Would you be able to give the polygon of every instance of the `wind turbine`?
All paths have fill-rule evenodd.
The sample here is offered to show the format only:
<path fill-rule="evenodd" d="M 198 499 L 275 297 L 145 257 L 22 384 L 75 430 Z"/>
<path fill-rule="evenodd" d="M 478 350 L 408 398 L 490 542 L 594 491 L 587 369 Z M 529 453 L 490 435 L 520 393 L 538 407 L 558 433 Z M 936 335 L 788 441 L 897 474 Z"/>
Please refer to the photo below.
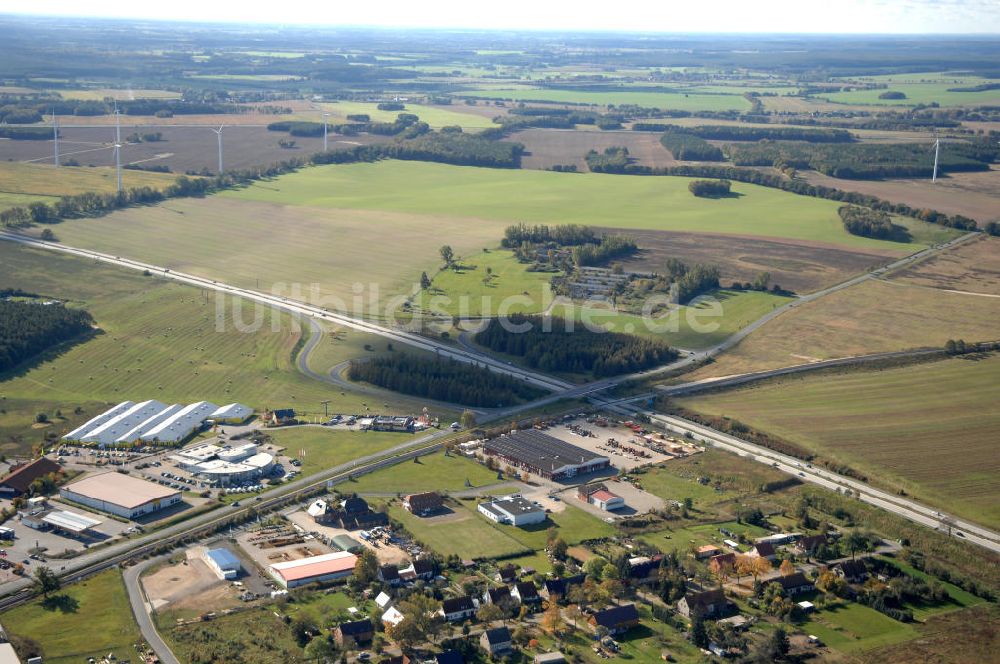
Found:
<path fill-rule="evenodd" d="M 117 192 L 122 193 L 122 178 L 120 154 L 121 150 L 120 127 L 120 117 L 116 102 L 114 110 L 116 125 L 116 130 L 114 148 L 116 168 L 117 184 Z"/>
<path fill-rule="evenodd" d="M 938 170 L 939 152 L 940 144 L 940 140 L 937 136 L 935 139 L 934 148 L 935 149 L 933 171 L 932 179 L 932 183 L 936 183 Z"/>
<path fill-rule="evenodd" d="M 223 172 L 223 157 L 222 134 L 225 125 L 223 124 L 217 129 L 212 128 L 211 130 L 217 134 L 218 142 L 218 173 L 220 176 Z"/>
<path fill-rule="evenodd" d="M 322 113 L 323 121 L 323 126 L 324 152 L 328 151 L 328 123 L 327 119 L 330 114 L 326 112 Z"/>
<path fill-rule="evenodd" d="M 53 129 L 54 151 L 54 164 L 56 168 L 60 166 L 58 136 L 58 120 L 53 107 L 52 111 Z"/>

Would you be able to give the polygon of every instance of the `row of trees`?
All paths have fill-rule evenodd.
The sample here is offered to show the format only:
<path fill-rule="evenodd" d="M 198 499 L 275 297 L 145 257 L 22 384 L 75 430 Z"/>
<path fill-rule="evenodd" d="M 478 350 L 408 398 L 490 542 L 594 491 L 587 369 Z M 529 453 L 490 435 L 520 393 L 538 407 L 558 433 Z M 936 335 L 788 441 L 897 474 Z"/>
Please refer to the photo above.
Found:
<path fill-rule="evenodd" d="M 679 130 L 668 129 L 661 137 L 660 142 L 672 154 L 675 159 L 685 161 L 723 161 L 725 158 L 721 149 L 694 134 L 687 131 L 683 131 Z"/>
<path fill-rule="evenodd" d="M 523 223 L 519 223 L 506 227 L 501 243 L 502 247 L 511 249 L 519 247 L 526 242 L 537 244 L 554 243 L 560 246 L 569 246 L 598 243 L 599 239 L 594 229 L 588 226 L 573 224 L 559 226 L 537 225 L 530 226 Z"/>
<path fill-rule="evenodd" d="M 620 235 L 604 235 L 598 244 L 584 244 L 574 247 L 572 254 L 575 266 L 594 266 L 604 264 L 614 259 L 630 255 L 638 251 L 638 246 L 633 238 Z"/>
<path fill-rule="evenodd" d="M 879 239 L 891 239 L 897 232 L 897 227 L 893 224 L 889 215 L 884 211 L 848 205 L 838 208 L 838 213 L 843 222 L 844 227 L 850 234 Z"/>
<path fill-rule="evenodd" d="M 76 337 L 92 329 L 94 322 L 87 310 L 69 309 L 60 304 L 44 305 L 37 303 L 0 300 L 0 374 L 5 371 L 51 347 Z"/>
<path fill-rule="evenodd" d="M 583 373 L 589 372 L 598 377 L 611 376 L 645 369 L 675 360 L 678 353 L 662 341 L 642 338 L 627 334 L 594 331 L 583 328 L 568 330 L 568 322 L 560 325 L 542 317 L 515 314 L 502 321 L 493 321 L 475 336 L 476 342 L 494 351 L 523 358 L 530 367 L 548 371 Z"/>
<path fill-rule="evenodd" d="M 537 398 L 542 392 L 508 375 L 492 372 L 488 368 L 465 363 L 453 359 L 425 358 L 401 353 L 395 355 L 362 360 L 352 360 L 347 374 L 351 380 L 362 381 L 401 393 L 476 407 L 501 407 Z"/>
<path fill-rule="evenodd" d="M 780 170 L 795 169 L 812 169 L 834 177 L 849 179 L 877 179 L 889 177 L 910 177 L 931 176 L 935 152 L 926 145 L 913 144 L 820 144 L 801 142 L 764 142 L 751 144 L 731 144 L 726 147 L 731 161 L 738 166 L 774 167 Z M 1000 153 L 995 146 L 977 142 L 963 143 L 945 143 L 940 147 L 939 172 L 978 171 L 989 170 L 989 166 Z"/>
<path fill-rule="evenodd" d="M 731 125 L 708 125 L 685 127 L 669 124 L 647 123 L 637 123 L 633 125 L 633 131 L 656 131 L 687 134 L 704 139 L 713 140 L 743 141 L 780 140 L 801 141 L 819 143 L 848 143 L 853 141 L 854 137 L 849 131 L 842 129 L 824 129 L 789 127 L 770 127 Z"/>

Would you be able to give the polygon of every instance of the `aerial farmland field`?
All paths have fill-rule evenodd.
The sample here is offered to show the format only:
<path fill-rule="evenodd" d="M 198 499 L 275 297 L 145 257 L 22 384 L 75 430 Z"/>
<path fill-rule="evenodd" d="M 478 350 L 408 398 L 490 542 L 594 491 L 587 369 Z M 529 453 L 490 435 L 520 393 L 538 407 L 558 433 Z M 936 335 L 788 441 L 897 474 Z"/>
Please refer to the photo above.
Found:
<path fill-rule="evenodd" d="M 0 161 L 0 209 L 26 204 L 34 201 L 53 202 L 60 196 L 78 194 L 86 192 L 114 192 L 116 188 L 116 178 L 114 168 L 64 167 L 57 169 L 50 164 L 35 164 Z M 155 173 L 123 170 L 123 186 L 128 187 L 148 186 L 161 189 L 173 183 L 177 177 L 169 174 Z M 16 141 L 5 141 L 8 145 Z M 51 153 L 51 143 L 48 148 Z"/>
<path fill-rule="evenodd" d="M 836 459 L 855 467 L 891 487 L 904 489 L 913 497 L 948 509 L 989 526 L 1000 525 L 1000 490 L 995 481 L 1000 469 L 1000 458 L 995 453 L 995 444 L 1000 431 L 1000 412 L 987 406 L 1000 398 L 1000 356 L 995 353 L 987 357 L 964 357 L 878 370 L 840 371 L 833 380 L 830 374 L 779 379 L 738 389 L 678 399 L 678 404 L 695 411 L 734 418 L 758 430 L 765 431 L 808 448 L 826 458 Z"/>
<path fill-rule="evenodd" d="M 600 105 L 598 106 L 632 104 L 644 107 L 693 111 L 704 110 L 714 111 L 733 110 L 748 110 L 751 104 L 739 94 L 724 94 L 642 91 L 635 89 L 624 91 L 599 91 L 533 88 L 520 87 L 518 88 L 493 88 L 482 90 L 463 90 L 457 93 L 465 97 L 507 99 L 517 101 L 542 101 L 567 104 Z"/>

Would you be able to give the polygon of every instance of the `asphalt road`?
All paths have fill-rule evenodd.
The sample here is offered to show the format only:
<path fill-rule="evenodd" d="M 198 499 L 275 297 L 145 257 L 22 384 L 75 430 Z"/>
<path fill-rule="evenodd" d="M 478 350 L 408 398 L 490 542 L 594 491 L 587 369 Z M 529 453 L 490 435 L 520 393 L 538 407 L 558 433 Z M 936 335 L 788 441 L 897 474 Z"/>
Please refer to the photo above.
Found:
<path fill-rule="evenodd" d="M 128 593 L 132 611 L 138 626 L 143 637 L 157 655 L 162 664 L 181 664 L 174 655 L 157 631 L 150 614 L 150 608 L 140 583 L 139 578 L 146 569 L 168 559 L 170 555 L 161 555 L 141 562 L 125 570 L 123 574 L 124 582 Z"/>

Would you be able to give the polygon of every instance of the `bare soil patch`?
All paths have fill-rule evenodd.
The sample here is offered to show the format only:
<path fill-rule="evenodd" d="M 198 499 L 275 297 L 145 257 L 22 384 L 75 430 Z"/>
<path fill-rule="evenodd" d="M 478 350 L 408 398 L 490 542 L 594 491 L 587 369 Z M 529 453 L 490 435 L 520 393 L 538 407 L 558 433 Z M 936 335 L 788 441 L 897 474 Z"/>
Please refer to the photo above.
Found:
<path fill-rule="evenodd" d="M 511 135 L 510 140 L 522 143 L 528 152 L 522 159 L 522 167 L 528 169 L 545 169 L 557 165 L 575 164 L 580 172 L 587 172 L 584 158 L 587 152 L 592 149 L 599 151 L 615 146 L 625 146 L 638 164 L 654 167 L 672 166 L 680 163 L 659 143 L 660 133 L 649 132 L 540 129 L 529 129 Z"/>
<path fill-rule="evenodd" d="M 877 253 L 860 252 L 825 246 L 819 243 L 806 244 L 745 237 L 666 231 L 627 230 L 626 234 L 635 238 L 642 252 L 623 263 L 627 270 L 659 272 L 667 258 L 677 258 L 689 264 L 702 262 L 718 265 L 722 272 L 722 283 L 727 286 L 733 281 L 752 281 L 757 274 L 764 271 L 772 273 L 772 282 L 797 293 L 808 293 L 843 281 L 874 266 L 886 262 L 886 257 Z M 622 233 L 620 229 L 602 229 L 608 232 Z"/>
<path fill-rule="evenodd" d="M 876 196 L 894 202 L 907 204 L 917 208 L 930 208 L 949 214 L 961 214 L 976 220 L 981 225 L 988 221 L 1000 219 L 1000 168 L 994 167 L 989 171 L 951 174 L 938 179 L 937 183 L 931 184 L 930 179 L 866 180 L 848 180 L 835 178 L 815 172 L 802 172 L 802 176 L 810 183 Z"/>
<path fill-rule="evenodd" d="M 191 604 L 192 599 L 209 592 L 215 599 L 231 596 L 226 582 L 220 579 L 211 571 L 203 560 L 199 556 L 204 547 L 197 547 L 197 555 L 190 553 L 185 560 L 179 563 L 166 566 L 142 578 L 142 585 L 151 604 L 157 610 L 168 605 L 172 609 L 180 608 L 181 603 L 187 604 L 189 608 L 199 608 L 199 604 Z"/>
<path fill-rule="evenodd" d="M 984 236 L 976 240 L 965 243 L 892 275 L 891 279 L 895 281 L 928 287 L 994 295 L 1000 295 L 1000 239 L 992 237 Z"/>

